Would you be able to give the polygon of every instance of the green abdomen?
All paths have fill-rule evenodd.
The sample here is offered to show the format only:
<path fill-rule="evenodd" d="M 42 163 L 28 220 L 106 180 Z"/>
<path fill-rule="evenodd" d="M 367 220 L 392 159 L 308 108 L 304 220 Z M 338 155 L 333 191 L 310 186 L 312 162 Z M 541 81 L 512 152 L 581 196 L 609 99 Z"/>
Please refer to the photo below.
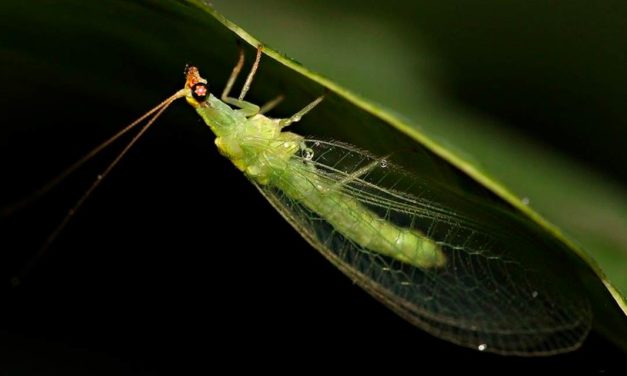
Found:
<path fill-rule="evenodd" d="M 344 193 L 340 186 L 330 184 L 301 162 L 293 160 L 289 162 L 291 173 L 280 171 L 269 183 L 280 189 L 293 200 L 297 201 L 329 223 L 339 233 L 364 248 L 421 268 L 442 267 L 446 262 L 446 258 L 438 245 L 416 229 L 400 227 L 382 218 L 353 198 Z"/>

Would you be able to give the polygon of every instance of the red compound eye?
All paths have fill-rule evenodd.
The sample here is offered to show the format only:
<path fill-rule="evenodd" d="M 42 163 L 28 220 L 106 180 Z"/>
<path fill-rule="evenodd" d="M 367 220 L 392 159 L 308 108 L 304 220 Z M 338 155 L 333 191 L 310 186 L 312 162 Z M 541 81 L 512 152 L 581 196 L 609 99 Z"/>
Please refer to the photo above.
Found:
<path fill-rule="evenodd" d="M 206 84 L 201 82 L 194 84 L 191 89 L 193 98 L 197 101 L 200 102 L 204 102 L 206 99 L 208 93 L 208 89 Z"/>

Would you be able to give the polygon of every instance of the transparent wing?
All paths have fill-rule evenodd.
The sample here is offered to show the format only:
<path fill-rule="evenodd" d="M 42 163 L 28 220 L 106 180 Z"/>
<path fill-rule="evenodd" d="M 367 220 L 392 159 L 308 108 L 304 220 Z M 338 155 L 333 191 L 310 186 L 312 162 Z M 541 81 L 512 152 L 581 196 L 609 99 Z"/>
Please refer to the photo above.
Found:
<path fill-rule="evenodd" d="M 259 189 L 284 218 L 305 237 L 307 241 L 354 281 L 405 319 L 434 335 L 458 344 L 482 350 L 505 354 L 524 355 L 546 355 L 572 350 L 580 345 L 590 330 L 591 312 L 588 302 L 575 280 L 567 270 L 561 272 L 564 264 L 553 252 L 542 252 L 551 246 L 533 231 L 530 226 L 503 211 L 464 198 L 459 194 L 432 185 L 428 186 L 390 163 L 344 144 L 308 139 L 301 155 L 293 157 L 289 173 L 302 174 L 307 177 L 314 173 L 317 178 L 335 184 L 335 188 L 381 217 L 402 227 L 410 227 L 421 232 L 437 243 L 446 256 L 447 262 L 443 267 L 419 268 L 367 249 L 346 238 L 324 219 L 274 185 L 256 185 Z M 374 162 L 378 165 L 365 175 L 356 177 L 351 174 Z M 477 218 L 458 208 L 469 208 L 482 214 Z"/>

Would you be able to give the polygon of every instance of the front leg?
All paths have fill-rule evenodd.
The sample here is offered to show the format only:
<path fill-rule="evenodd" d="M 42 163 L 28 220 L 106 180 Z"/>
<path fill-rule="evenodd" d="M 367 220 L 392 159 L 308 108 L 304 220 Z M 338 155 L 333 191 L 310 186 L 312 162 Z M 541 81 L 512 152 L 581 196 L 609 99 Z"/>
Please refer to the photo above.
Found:
<path fill-rule="evenodd" d="M 251 117 L 258 114 L 260 111 L 260 107 L 257 105 L 250 102 L 245 101 L 230 97 L 222 98 L 223 102 L 241 108 L 236 111 L 241 113 L 247 117 Z"/>
<path fill-rule="evenodd" d="M 240 108 L 239 112 L 248 117 L 252 117 L 260 112 L 260 107 L 252 103 L 243 100 L 250 87 L 251 84 L 258 67 L 262 51 L 262 47 L 261 44 L 258 48 L 256 58 L 240 94 L 238 98 L 230 97 L 229 95 L 234 83 L 242 68 L 244 63 L 244 53 L 243 48 L 239 47 L 239 56 L 237 64 L 234 68 L 225 88 L 221 96 L 222 101 L 233 106 Z"/>

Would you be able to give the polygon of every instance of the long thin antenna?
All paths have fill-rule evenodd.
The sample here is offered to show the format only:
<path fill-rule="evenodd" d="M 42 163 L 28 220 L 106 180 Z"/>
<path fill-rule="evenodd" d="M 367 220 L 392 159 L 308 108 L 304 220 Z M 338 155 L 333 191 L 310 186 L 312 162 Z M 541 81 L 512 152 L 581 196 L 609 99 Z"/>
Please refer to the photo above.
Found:
<path fill-rule="evenodd" d="M 174 100 L 182 96 L 180 91 L 163 101 L 127 126 L 94 148 L 81 158 L 55 177 L 50 180 L 44 185 L 28 196 L 13 204 L 0 210 L 0 218 L 5 218 L 25 207 L 31 204 L 47 193 L 70 175 L 119 138 L 135 127 L 155 112 L 168 105 Z"/>
<path fill-rule="evenodd" d="M 18 286 L 25 275 L 34 267 L 37 262 L 47 251 L 84 203 L 107 176 L 134 145 L 145 133 L 149 128 L 168 107 L 172 103 L 177 99 L 185 96 L 185 90 L 180 90 L 134 122 L 121 132 L 125 132 L 139 123 L 151 114 L 157 111 L 154 115 L 141 129 L 115 158 L 96 179 L 91 185 L 76 202 L 53 231 L 52 231 L 36 254 L 31 259 L 22 270 L 11 279 L 12 286 Z M 110 139 L 106 141 L 94 150 L 98 149 L 96 153 L 101 150 L 113 140 L 121 135 L 120 132 Z M 86 155 L 87 160 L 95 155 L 93 151 Z M 77 163 L 70 167 L 75 169 L 82 164 Z"/>

